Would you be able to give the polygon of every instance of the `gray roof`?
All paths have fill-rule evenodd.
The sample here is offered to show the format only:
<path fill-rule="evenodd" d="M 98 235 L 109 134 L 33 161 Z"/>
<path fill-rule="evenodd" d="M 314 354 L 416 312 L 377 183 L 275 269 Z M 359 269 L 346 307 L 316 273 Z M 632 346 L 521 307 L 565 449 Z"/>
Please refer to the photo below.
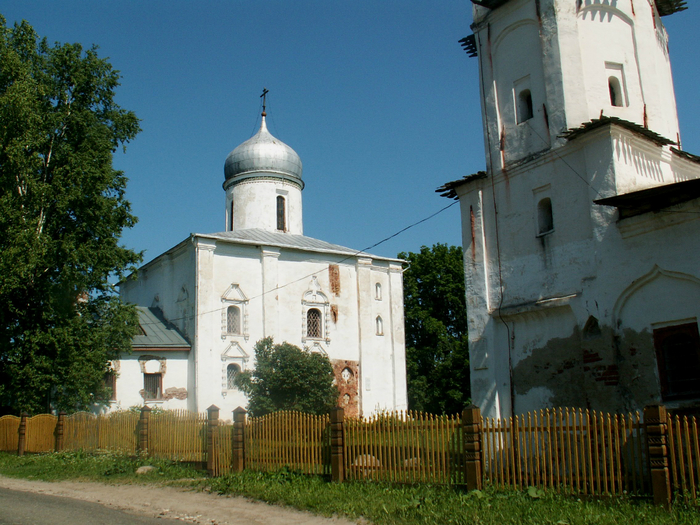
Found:
<path fill-rule="evenodd" d="M 196 236 L 231 242 L 239 244 L 261 245 L 315 252 L 345 255 L 349 258 L 357 256 L 362 257 L 369 257 L 379 260 L 404 262 L 400 259 L 378 256 L 313 238 L 301 235 L 269 231 L 261 229 L 247 229 L 207 234 L 195 234 Z"/>
<path fill-rule="evenodd" d="M 136 350 L 154 349 L 189 350 L 191 346 L 179 332 L 175 326 L 164 318 L 160 309 L 137 306 L 139 323 L 144 333 L 135 335 L 132 340 L 132 347 Z"/>

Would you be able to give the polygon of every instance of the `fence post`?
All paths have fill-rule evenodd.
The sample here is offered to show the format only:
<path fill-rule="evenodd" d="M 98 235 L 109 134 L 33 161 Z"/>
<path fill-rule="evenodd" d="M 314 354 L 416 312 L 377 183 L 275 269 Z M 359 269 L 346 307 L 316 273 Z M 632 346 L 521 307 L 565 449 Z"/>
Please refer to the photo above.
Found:
<path fill-rule="evenodd" d="M 150 407 L 144 406 L 141 410 L 139 422 L 139 432 L 138 449 L 140 453 L 146 454 L 148 453 L 149 429 L 149 423 L 151 411 Z"/>
<path fill-rule="evenodd" d="M 209 476 L 214 476 L 214 460 L 216 453 L 214 449 L 214 432 L 219 423 L 219 408 L 212 404 L 207 410 L 208 415 L 207 422 L 207 471 Z"/>
<path fill-rule="evenodd" d="M 644 407 L 644 425 L 646 437 L 654 503 L 670 510 L 672 497 L 669 468 L 668 449 L 667 411 L 664 405 L 653 405 Z"/>
<path fill-rule="evenodd" d="M 232 455 L 232 472 L 242 472 L 245 468 L 245 431 L 247 411 L 240 406 L 233 411 Z"/>
<path fill-rule="evenodd" d="M 344 410 L 341 406 L 332 409 L 330 413 L 331 433 L 331 467 L 332 481 L 337 482 L 343 482 L 345 477 L 344 468 L 344 440 L 343 442 Z"/>
<path fill-rule="evenodd" d="M 57 423 L 55 429 L 55 450 L 58 452 L 62 450 L 64 446 L 64 428 L 66 412 L 61 410 L 58 415 Z"/>
<path fill-rule="evenodd" d="M 26 446 L 26 432 L 28 413 L 26 412 L 22 412 L 20 417 L 20 421 L 18 431 L 18 456 L 23 456 L 25 452 Z"/>
<path fill-rule="evenodd" d="M 483 481 L 481 459 L 482 423 L 480 409 L 476 406 L 472 404 L 464 409 L 462 415 L 462 424 L 463 432 L 465 480 L 468 490 L 481 490 Z"/>

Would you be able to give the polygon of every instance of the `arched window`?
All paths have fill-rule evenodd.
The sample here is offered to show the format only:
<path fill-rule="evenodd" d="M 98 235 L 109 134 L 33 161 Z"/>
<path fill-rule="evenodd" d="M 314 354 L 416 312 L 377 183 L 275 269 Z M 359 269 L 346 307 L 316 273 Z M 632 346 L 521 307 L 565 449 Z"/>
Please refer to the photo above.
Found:
<path fill-rule="evenodd" d="M 518 95 L 518 123 L 521 123 L 533 118 L 533 106 L 532 97 L 531 93 L 529 89 L 523 89 Z"/>
<path fill-rule="evenodd" d="M 553 219 L 551 199 L 548 197 L 540 200 L 537 207 L 538 213 L 538 233 L 541 235 L 553 231 Z"/>
<path fill-rule="evenodd" d="M 312 308 L 307 311 L 307 337 L 312 338 L 322 338 L 322 319 L 320 309 Z"/>
<path fill-rule="evenodd" d="M 614 76 L 610 76 L 608 80 L 609 86 L 610 101 L 612 106 L 618 107 L 622 107 L 624 105 L 623 100 L 622 91 L 619 79 Z"/>
<path fill-rule="evenodd" d="M 229 306 L 227 309 L 227 333 L 232 334 L 241 334 L 241 309 L 237 306 Z"/>
<path fill-rule="evenodd" d="M 281 231 L 286 231 L 286 204 L 284 196 L 277 196 L 277 206 L 276 210 L 277 214 L 277 229 Z"/>
<path fill-rule="evenodd" d="M 375 299 L 378 300 L 382 300 L 382 288 L 381 283 L 376 283 L 375 286 Z"/>
<path fill-rule="evenodd" d="M 235 380 L 236 376 L 240 373 L 240 367 L 236 364 L 229 364 L 227 367 L 227 389 L 231 390 L 236 388 L 235 384 Z"/>
<path fill-rule="evenodd" d="M 383 328 L 383 321 L 381 317 L 382 316 L 377 316 L 375 321 L 376 323 L 376 335 L 384 335 Z"/>
<path fill-rule="evenodd" d="M 229 231 L 233 231 L 234 229 L 234 203 L 232 199 L 230 207 L 230 218 Z"/>

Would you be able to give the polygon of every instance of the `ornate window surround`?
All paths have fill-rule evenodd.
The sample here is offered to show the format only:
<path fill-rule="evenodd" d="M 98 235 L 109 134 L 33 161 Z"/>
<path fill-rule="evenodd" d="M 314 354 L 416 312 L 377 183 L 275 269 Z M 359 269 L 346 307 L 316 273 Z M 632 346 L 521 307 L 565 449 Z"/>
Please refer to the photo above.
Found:
<path fill-rule="evenodd" d="M 228 389 L 228 365 L 233 364 L 237 365 L 242 373 L 247 369 L 246 365 L 250 358 L 250 356 L 237 341 L 232 341 L 221 355 L 221 364 L 222 362 L 221 377 L 222 394 L 225 398 L 228 392 L 236 391 L 238 389 Z"/>
<path fill-rule="evenodd" d="M 249 300 L 238 284 L 232 283 L 223 294 L 221 298 L 222 305 L 221 314 L 221 339 L 225 340 L 228 338 L 238 338 L 243 337 L 246 342 L 249 338 L 248 306 Z M 228 328 L 227 315 L 229 306 L 237 306 L 240 311 L 240 333 L 237 334 L 229 333 Z"/>
<path fill-rule="evenodd" d="M 322 292 L 316 276 L 313 276 L 308 289 L 304 294 L 302 298 L 302 317 L 301 321 L 302 327 L 302 343 L 317 341 L 325 341 L 326 344 L 330 344 L 329 330 L 330 324 L 330 303 L 327 295 Z M 322 329 L 321 338 L 309 337 L 307 334 L 307 314 L 310 309 L 318 309 L 321 313 L 321 319 Z"/>

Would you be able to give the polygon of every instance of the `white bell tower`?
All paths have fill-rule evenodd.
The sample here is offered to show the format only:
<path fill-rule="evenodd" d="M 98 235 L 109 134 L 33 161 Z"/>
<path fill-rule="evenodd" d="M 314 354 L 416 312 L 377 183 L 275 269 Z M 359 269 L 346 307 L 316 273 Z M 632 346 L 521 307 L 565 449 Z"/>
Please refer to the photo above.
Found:
<path fill-rule="evenodd" d="M 565 143 L 560 135 L 565 131 L 602 117 L 616 117 L 636 124 L 676 143 L 680 142 L 679 129 L 668 48 L 668 36 L 659 16 L 681 9 L 680 3 L 667 0 L 474 0 L 473 50 L 478 53 L 488 165 L 494 172 Z"/>

